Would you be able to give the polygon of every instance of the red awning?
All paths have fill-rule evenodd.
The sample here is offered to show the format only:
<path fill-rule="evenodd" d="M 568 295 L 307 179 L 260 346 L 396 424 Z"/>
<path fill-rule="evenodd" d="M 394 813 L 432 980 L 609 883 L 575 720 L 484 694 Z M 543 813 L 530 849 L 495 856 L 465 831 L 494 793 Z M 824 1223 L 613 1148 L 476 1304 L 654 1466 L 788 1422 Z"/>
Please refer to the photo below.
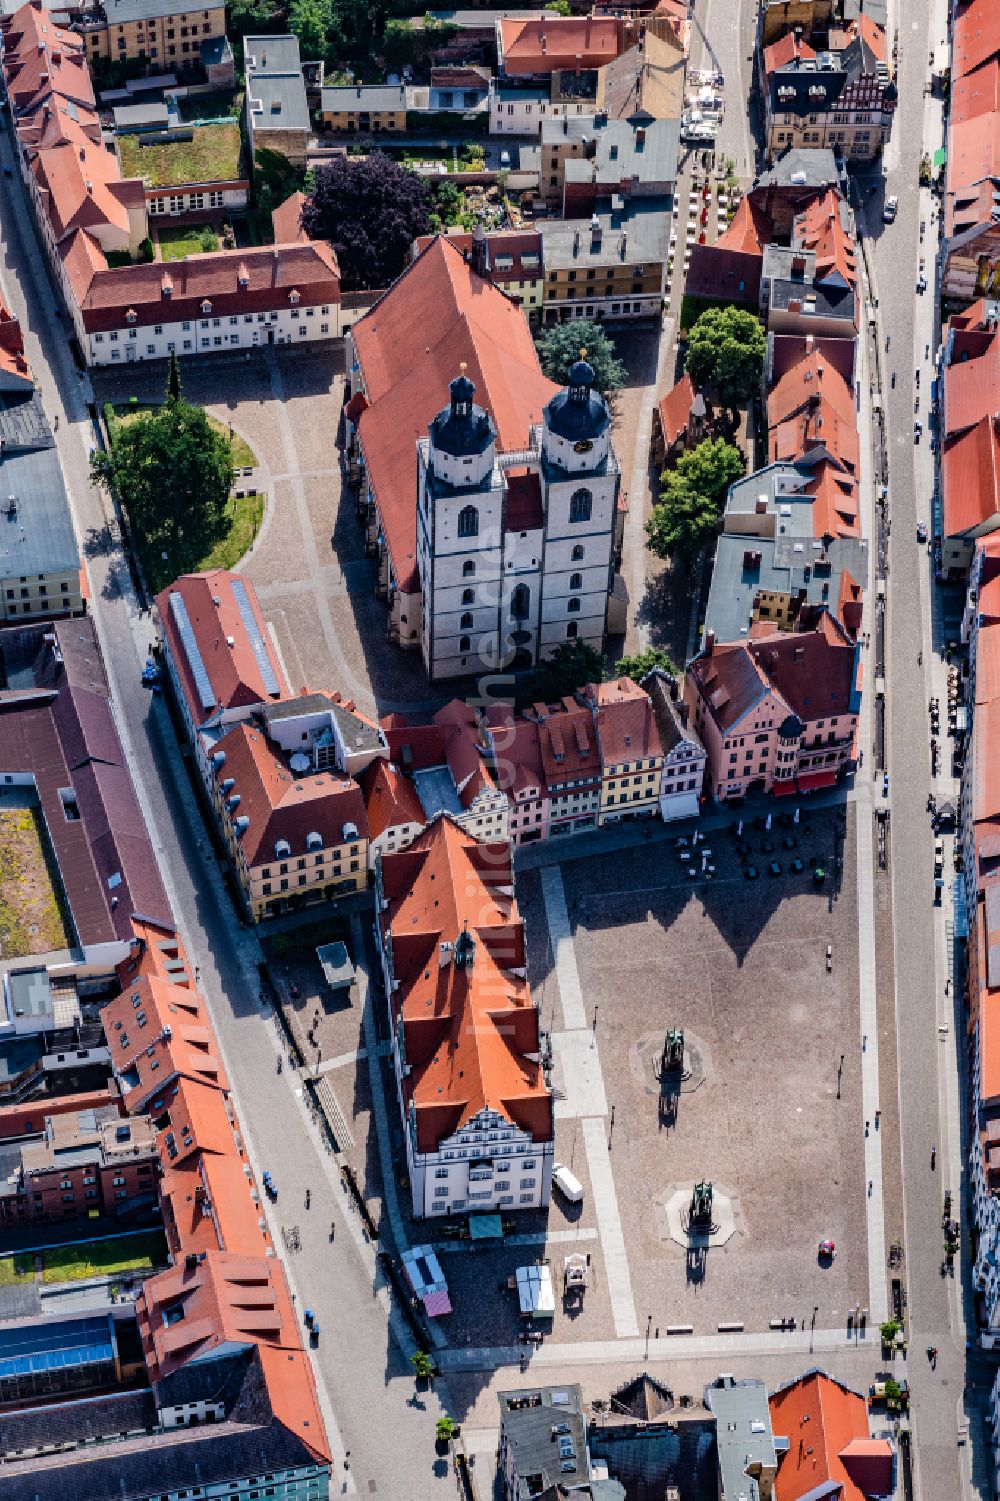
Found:
<path fill-rule="evenodd" d="M 774 796 L 781 796 L 788 795 L 796 791 L 796 785 L 794 779 L 773 779 L 771 791 Z"/>
<path fill-rule="evenodd" d="M 804 792 L 836 785 L 837 779 L 837 773 L 827 770 L 802 775 L 797 778 L 797 784 L 800 791 Z"/>

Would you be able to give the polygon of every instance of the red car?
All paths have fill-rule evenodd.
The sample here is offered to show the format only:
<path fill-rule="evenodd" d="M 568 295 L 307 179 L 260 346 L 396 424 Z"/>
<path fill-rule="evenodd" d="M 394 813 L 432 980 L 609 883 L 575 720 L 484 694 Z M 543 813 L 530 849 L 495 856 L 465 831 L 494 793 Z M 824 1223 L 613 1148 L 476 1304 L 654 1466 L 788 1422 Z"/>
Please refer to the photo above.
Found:
<path fill-rule="evenodd" d="M 835 1241 L 828 1239 L 824 1239 L 819 1244 L 819 1257 L 826 1259 L 833 1259 L 836 1254 L 836 1250 Z"/>

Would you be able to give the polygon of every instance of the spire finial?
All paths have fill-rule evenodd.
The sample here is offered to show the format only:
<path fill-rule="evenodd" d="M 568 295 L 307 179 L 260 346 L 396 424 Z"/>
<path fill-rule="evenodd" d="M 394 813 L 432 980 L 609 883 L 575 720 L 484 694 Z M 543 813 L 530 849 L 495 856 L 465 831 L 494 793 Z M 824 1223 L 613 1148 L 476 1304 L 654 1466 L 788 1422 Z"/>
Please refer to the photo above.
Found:
<path fill-rule="evenodd" d="M 461 375 L 465 375 L 468 367 L 467 362 L 461 361 L 459 367 Z"/>
<path fill-rule="evenodd" d="M 587 356 L 587 350 L 585 347 L 581 347 L 579 351 L 579 358 L 582 360 L 586 360 Z"/>

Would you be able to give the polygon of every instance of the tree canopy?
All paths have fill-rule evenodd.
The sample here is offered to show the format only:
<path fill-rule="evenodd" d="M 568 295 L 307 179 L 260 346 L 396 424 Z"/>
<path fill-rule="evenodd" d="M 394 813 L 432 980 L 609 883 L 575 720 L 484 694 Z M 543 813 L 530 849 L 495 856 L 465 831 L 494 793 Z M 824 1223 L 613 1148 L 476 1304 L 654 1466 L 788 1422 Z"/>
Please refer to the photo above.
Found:
<path fill-rule="evenodd" d="M 745 461 L 740 449 L 720 438 L 706 440 L 680 458 L 675 468 L 664 474 L 660 500 L 646 522 L 647 545 L 658 557 L 673 557 L 689 564 L 714 536 L 723 502 L 729 486 L 745 472 Z"/>
<path fill-rule="evenodd" d="M 134 529 L 142 532 L 147 540 L 183 538 L 185 552 L 198 557 L 222 534 L 233 475 L 229 444 L 225 436 L 212 428 L 204 411 L 182 399 L 173 368 L 166 401 L 161 407 L 112 424 L 110 451 L 96 451 L 91 458 L 92 482 L 113 485 Z"/>
<path fill-rule="evenodd" d="M 288 13 L 288 24 L 290 32 L 297 37 L 300 47 L 300 56 L 303 61 L 325 61 L 330 50 L 329 39 L 334 20 L 331 0 L 292 0 Z"/>
<path fill-rule="evenodd" d="M 663 649 L 650 647 L 641 653 L 619 659 L 615 666 L 615 675 L 629 677 L 638 683 L 651 672 L 658 669 L 675 676 L 678 670 L 667 652 Z"/>
<path fill-rule="evenodd" d="M 685 369 L 697 386 L 712 388 L 724 406 L 732 408 L 751 399 L 759 388 L 766 348 L 765 330 L 756 315 L 739 307 L 729 306 L 722 308 L 710 308 L 703 312 L 689 332 Z"/>
<path fill-rule="evenodd" d="M 314 190 L 303 209 L 302 223 L 310 237 L 329 240 L 338 256 L 344 287 L 349 290 L 386 288 L 401 273 L 414 238 L 430 230 L 430 194 L 425 182 L 380 151 L 365 157 L 338 156 L 317 172 Z"/>
<path fill-rule="evenodd" d="M 603 655 L 595 648 L 582 640 L 567 640 L 556 647 L 550 658 L 539 664 L 532 676 L 532 697 L 550 703 L 573 693 L 587 683 L 602 681 L 605 675 Z"/>
<path fill-rule="evenodd" d="M 617 358 L 614 345 L 602 326 L 592 321 L 575 319 L 546 329 L 540 336 L 537 345 L 542 370 L 548 378 L 562 385 L 566 384 L 568 370 L 580 357 L 580 350 L 585 347 L 587 361 L 595 371 L 595 389 L 606 395 L 614 393 L 624 384 L 626 373 L 624 365 Z"/>

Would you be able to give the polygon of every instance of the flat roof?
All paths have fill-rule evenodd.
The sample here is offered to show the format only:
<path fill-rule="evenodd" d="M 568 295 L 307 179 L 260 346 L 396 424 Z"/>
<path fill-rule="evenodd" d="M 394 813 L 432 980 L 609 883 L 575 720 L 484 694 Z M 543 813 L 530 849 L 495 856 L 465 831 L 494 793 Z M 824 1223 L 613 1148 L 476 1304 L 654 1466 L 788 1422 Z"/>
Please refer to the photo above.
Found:
<path fill-rule="evenodd" d="M 24 393 L 0 393 L 0 536 L 0 575 L 5 577 L 78 572 L 81 564 L 61 467 L 38 391 L 32 390 Z"/>
<path fill-rule="evenodd" d="M 601 239 L 595 243 L 592 231 L 592 219 L 570 220 L 539 220 L 537 227 L 542 236 L 546 269 L 552 270 L 580 267 L 612 266 L 647 261 L 660 262 L 666 258 L 672 201 L 668 195 L 627 200 L 620 210 L 599 209 L 595 216 L 601 227 Z M 626 234 L 626 256 L 621 255 L 621 235 Z"/>
<path fill-rule="evenodd" d="M 846 572 L 864 589 L 868 581 L 868 545 L 859 538 L 835 538 L 825 549 L 819 540 L 803 537 L 763 538 L 723 532 L 719 537 L 705 617 L 705 628 L 714 630 L 720 642 L 748 639 L 755 597 L 764 591 L 802 596 L 806 603 L 828 606 L 836 615 L 842 575 Z"/>

